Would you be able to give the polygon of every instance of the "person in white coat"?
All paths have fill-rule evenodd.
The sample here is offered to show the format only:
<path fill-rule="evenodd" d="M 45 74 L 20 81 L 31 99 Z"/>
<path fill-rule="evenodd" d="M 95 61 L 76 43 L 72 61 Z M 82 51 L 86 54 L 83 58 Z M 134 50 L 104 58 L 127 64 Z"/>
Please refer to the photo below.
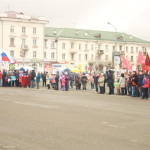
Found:
<path fill-rule="evenodd" d="M 126 87 L 125 80 L 124 73 L 122 73 L 119 80 L 119 84 L 121 89 L 121 94 L 124 95 L 125 95 L 125 85 Z"/>

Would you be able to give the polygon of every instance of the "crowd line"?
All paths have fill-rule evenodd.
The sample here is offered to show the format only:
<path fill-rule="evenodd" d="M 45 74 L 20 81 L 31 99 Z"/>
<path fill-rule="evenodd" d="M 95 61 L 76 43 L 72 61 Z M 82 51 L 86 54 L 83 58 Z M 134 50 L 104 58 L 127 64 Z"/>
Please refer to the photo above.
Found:
<path fill-rule="evenodd" d="M 87 83 L 90 83 L 90 88 L 96 91 L 95 92 L 95 93 L 100 94 L 105 94 L 106 92 L 106 85 L 109 89 L 109 95 L 113 95 L 116 88 L 117 94 L 122 95 L 126 95 L 134 97 L 137 97 L 141 99 L 148 99 L 150 94 L 150 77 L 148 73 L 144 73 L 141 71 L 137 72 L 135 71 L 128 73 L 121 73 L 120 75 L 116 76 L 115 76 L 113 71 L 110 70 L 105 73 L 104 72 L 89 74 L 83 73 L 63 72 L 61 73 L 57 71 L 58 72 L 50 74 L 47 72 L 43 72 L 45 73 L 37 72 L 37 74 L 34 70 L 30 71 L 22 71 L 18 70 L 10 71 L 9 71 L 4 70 L 0 71 L 0 87 L 14 87 L 35 88 L 35 86 L 38 90 L 40 87 L 40 81 L 42 81 L 42 85 L 43 87 L 47 87 L 48 89 L 52 88 L 55 90 L 69 91 L 69 88 L 76 88 L 76 90 L 86 90 L 87 88 Z"/>

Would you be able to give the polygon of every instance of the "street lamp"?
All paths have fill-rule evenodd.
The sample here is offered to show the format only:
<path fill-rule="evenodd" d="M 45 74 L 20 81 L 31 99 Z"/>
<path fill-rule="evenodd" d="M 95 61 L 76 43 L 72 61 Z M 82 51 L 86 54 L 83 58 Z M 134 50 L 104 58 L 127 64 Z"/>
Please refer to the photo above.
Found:
<path fill-rule="evenodd" d="M 114 28 L 115 32 L 115 50 L 114 48 L 112 52 L 113 56 L 112 55 L 113 58 L 113 66 L 114 64 L 114 57 L 117 53 L 117 30 L 116 26 L 112 24 L 109 22 L 106 23 L 110 25 Z"/>

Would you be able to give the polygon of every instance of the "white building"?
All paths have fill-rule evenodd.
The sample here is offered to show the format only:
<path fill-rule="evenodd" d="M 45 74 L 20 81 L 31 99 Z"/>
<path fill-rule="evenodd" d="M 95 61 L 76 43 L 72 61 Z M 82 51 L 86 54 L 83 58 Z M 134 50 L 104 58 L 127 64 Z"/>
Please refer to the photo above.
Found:
<path fill-rule="evenodd" d="M 140 39 L 131 35 L 130 35 L 123 33 L 119 33 L 104 31 L 88 30 L 80 29 L 60 28 L 56 28 L 46 27 L 45 29 L 45 33 L 44 48 L 45 46 L 44 55 L 44 59 L 45 63 L 49 64 L 58 63 L 67 63 L 72 64 L 78 67 L 79 66 L 86 70 L 87 70 L 89 64 L 95 64 L 95 66 L 99 64 L 106 66 L 113 64 L 113 56 L 115 52 L 116 50 L 120 56 L 124 54 L 126 58 L 130 63 L 133 67 L 133 70 L 137 69 L 136 68 L 139 51 L 142 51 L 145 56 L 146 52 L 150 52 L 150 42 Z M 119 65 L 114 64 L 115 68 L 119 70 Z"/>
<path fill-rule="evenodd" d="M 120 56 L 124 55 L 133 67 L 135 70 L 137 63 L 137 59 L 139 51 L 142 51 L 144 55 L 148 52 L 150 52 L 150 42 L 146 41 L 130 35 L 124 33 L 103 31 L 89 30 L 80 29 L 60 28 L 44 27 L 49 22 L 42 17 L 35 17 L 26 15 L 22 13 L 18 13 L 13 11 L 10 11 L 5 13 L 0 14 L 0 50 L 2 49 L 11 56 L 17 61 L 16 68 L 19 68 L 23 66 L 30 66 L 40 71 L 44 71 L 44 65 L 60 64 L 70 64 L 73 66 L 87 70 L 88 70 L 89 66 L 90 65 L 95 67 L 100 65 L 103 66 L 110 66 L 114 65 L 116 69 L 119 69 L 119 65 L 113 63 L 113 57 L 116 50 Z"/>
<path fill-rule="evenodd" d="M 18 13 L 13 11 L 11 11 L 0 14 L 0 47 L 1 51 L 2 49 L 11 56 L 17 61 L 17 68 L 24 66 L 30 66 L 34 68 L 42 71 L 43 69 L 43 56 L 44 46 L 43 48 L 44 42 L 44 25 L 49 22 L 44 19 L 46 18 L 40 17 L 35 17 L 26 15 L 22 13 Z"/>

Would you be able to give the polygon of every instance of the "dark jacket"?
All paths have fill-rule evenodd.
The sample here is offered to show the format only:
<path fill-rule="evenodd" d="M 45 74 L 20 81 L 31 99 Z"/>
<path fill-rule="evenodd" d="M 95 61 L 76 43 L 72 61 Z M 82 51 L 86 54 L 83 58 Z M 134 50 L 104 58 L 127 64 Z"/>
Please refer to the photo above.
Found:
<path fill-rule="evenodd" d="M 132 82 L 132 86 L 133 86 L 137 85 L 138 81 L 138 77 L 135 73 L 132 77 L 131 82 Z"/>
<path fill-rule="evenodd" d="M 142 86 L 142 82 L 144 77 L 143 73 L 142 75 L 139 75 L 138 78 L 138 86 L 141 87 Z"/>
<path fill-rule="evenodd" d="M 31 80 L 34 80 L 36 76 L 35 72 L 33 72 L 35 71 L 31 72 Z"/>
<path fill-rule="evenodd" d="M 107 77 L 105 81 L 107 81 L 108 85 L 108 86 L 112 86 L 114 83 L 114 77 L 113 73 L 109 73 L 107 76 Z"/>

